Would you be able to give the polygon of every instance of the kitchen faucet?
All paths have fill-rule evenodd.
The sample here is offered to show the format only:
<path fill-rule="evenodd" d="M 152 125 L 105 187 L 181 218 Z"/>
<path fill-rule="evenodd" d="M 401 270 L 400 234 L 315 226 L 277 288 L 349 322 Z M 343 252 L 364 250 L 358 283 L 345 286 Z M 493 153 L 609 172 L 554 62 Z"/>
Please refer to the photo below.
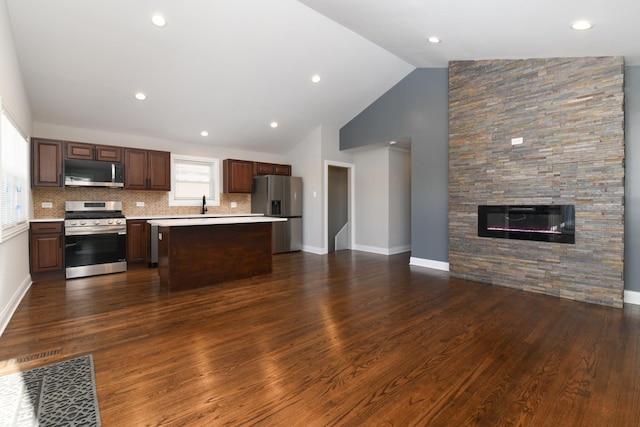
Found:
<path fill-rule="evenodd" d="M 206 195 L 203 195 L 202 202 L 202 208 L 201 213 L 204 215 L 207 211 L 208 209 L 206 207 Z"/>

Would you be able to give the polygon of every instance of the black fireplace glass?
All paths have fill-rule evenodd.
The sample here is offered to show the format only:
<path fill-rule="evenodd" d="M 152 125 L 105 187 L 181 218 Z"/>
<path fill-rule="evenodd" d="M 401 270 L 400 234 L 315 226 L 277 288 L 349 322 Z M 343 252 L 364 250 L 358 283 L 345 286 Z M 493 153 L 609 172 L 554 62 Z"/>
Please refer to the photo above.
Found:
<path fill-rule="evenodd" d="M 511 239 L 542 241 L 575 244 L 575 209 L 574 205 L 478 205 L 478 236 Z"/>

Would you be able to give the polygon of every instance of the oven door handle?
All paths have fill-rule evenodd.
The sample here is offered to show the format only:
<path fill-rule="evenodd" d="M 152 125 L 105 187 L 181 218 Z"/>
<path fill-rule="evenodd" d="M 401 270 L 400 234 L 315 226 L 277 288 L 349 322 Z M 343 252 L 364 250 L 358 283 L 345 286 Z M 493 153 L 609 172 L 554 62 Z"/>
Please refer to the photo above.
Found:
<path fill-rule="evenodd" d="M 105 230 L 104 227 L 83 227 L 83 230 L 73 230 L 65 229 L 65 236 L 75 236 L 92 235 L 113 234 L 126 235 L 126 229 L 119 228 L 119 229 L 110 229 Z"/>

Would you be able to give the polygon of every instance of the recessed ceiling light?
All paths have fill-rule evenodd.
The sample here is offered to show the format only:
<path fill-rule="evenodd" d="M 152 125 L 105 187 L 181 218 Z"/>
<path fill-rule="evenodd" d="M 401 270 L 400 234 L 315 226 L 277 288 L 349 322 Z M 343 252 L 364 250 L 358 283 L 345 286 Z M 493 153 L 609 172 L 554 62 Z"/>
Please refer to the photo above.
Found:
<path fill-rule="evenodd" d="M 321 81 L 321 76 L 317 74 L 311 77 L 311 81 L 314 83 L 317 83 Z"/>
<path fill-rule="evenodd" d="M 435 36 L 432 36 L 427 39 L 430 43 L 436 44 L 441 42 L 440 38 L 439 38 Z"/>
<path fill-rule="evenodd" d="M 151 20 L 154 25 L 161 28 L 165 26 L 166 26 L 166 20 L 164 16 L 158 13 L 156 13 L 151 16 Z"/>
<path fill-rule="evenodd" d="M 209 133 L 207 131 L 203 131 L 199 134 L 204 137 L 205 137 L 209 135 Z"/>
<path fill-rule="evenodd" d="M 137 100 L 142 101 L 146 100 L 146 96 L 145 94 L 141 92 L 138 92 L 134 95 Z"/>
<path fill-rule="evenodd" d="M 276 128 L 278 127 L 278 123 L 276 122 L 271 122 L 270 126 L 272 127 L 270 128 Z"/>
<path fill-rule="evenodd" d="M 579 31 L 588 30 L 594 27 L 594 25 L 592 22 L 585 20 L 580 20 L 576 21 L 571 24 L 571 28 Z"/>

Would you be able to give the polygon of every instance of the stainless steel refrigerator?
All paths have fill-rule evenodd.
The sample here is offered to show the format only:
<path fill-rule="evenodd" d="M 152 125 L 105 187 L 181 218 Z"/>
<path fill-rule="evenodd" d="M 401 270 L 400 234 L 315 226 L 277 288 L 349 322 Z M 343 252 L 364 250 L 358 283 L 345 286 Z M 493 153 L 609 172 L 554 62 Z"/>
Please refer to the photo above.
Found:
<path fill-rule="evenodd" d="M 252 208 L 252 213 L 261 213 L 267 216 L 287 218 L 287 222 L 273 222 L 273 253 L 281 253 L 302 250 L 302 178 L 277 175 L 255 176 L 251 200 Z"/>

